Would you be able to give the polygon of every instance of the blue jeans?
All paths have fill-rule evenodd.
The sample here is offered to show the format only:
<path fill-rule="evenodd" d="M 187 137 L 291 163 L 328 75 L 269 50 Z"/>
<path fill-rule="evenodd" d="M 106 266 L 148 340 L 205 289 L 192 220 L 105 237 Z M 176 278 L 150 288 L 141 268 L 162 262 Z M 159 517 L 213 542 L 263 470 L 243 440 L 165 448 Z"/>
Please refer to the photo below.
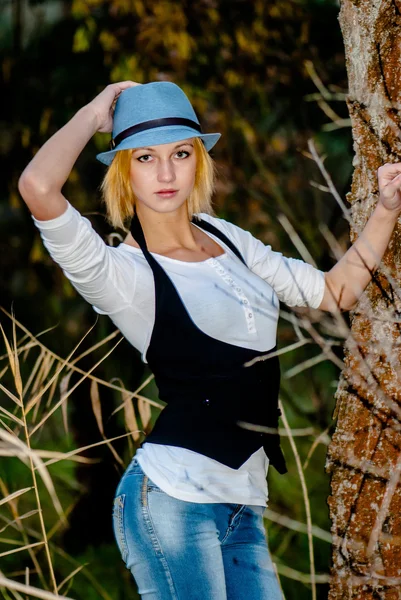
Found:
<path fill-rule="evenodd" d="M 113 510 L 113 529 L 122 558 L 133 576 L 142 599 L 153 600 L 282 600 L 282 595 L 269 553 L 263 521 L 264 506 L 227 503 L 195 503 L 174 498 L 164 492 L 147 477 L 134 457 L 119 483 L 115 496 Z"/>

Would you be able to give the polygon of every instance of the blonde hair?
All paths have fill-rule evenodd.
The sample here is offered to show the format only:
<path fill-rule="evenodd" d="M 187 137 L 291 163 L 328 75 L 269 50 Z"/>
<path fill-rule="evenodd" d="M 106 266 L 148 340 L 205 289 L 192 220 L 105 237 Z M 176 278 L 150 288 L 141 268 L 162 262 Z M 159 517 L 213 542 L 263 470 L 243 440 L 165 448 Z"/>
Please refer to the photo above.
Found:
<path fill-rule="evenodd" d="M 133 149 L 117 151 L 113 160 L 107 170 L 100 187 L 102 199 L 106 206 L 108 221 L 116 228 L 126 229 L 125 221 L 133 217 L 135 213 L 135 206 L 137 199 L 133 192 L 130 180 L 130 168 Z M 194 186 L 187 200 L 188 218 L 191 219 L 194 214 L 201 212 L 215 215 L 212 206 L 212 196 L 215 189 L 215 180 L 217 173 L 215 162 L 209 154 L 200 138 L 196 137 L 193 140 L 196 157 L 196 168 Z"/>

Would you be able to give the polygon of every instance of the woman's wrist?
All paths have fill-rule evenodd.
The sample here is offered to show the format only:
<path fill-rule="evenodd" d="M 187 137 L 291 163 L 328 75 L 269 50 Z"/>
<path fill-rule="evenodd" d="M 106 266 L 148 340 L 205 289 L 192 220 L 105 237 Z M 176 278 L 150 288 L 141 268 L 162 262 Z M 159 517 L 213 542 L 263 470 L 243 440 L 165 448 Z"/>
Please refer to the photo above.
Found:
<path fill-rule="evenodd" d="M 99 127 L 99 118 L 91 104 L 90 103 L 80 108 L 75 114 L 73 118 L 74 119 L 82 120 L 82 122 L 88 131 L 89 139 L 98 131 Z"/>
<path fill-rule="evenodd" d="M 32 189 L 38 190 L 44 196 L 61 190 L 71 171 L 80 153 L 98 129 L 98 121 L 94 110 L 90 106 L 86 105 L 75 113 L 73 117 L 42 146 L 25 169 L 20 178 Z"/>
<path fill-rule="evenodd" d="M 397 221 L 401 213 L 400 208 L 389 208 L 384 204 L 380 198 L 374 210 L 375 219 L 384 223 L 391 223 L 395 224 Z"/>

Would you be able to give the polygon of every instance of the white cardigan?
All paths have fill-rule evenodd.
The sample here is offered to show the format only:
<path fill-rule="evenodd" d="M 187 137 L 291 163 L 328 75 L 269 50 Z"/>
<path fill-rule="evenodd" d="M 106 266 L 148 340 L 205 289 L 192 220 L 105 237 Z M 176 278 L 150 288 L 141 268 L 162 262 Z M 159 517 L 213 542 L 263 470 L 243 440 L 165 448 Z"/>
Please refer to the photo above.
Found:
<path fill-rule="evenodd" d="M 319 306 L 324 294 L 324 273 L 300 260 L 287 258 L 265 245 L 246 231 L 222 219 L 200 212 L 200 217 L 216 226 L 235 244 L 249 267 L 244 273 L 243 264 L 219 238 L 205 231 L 225 252 L 220 256 L 197 262 L 185 262 L 153 253 L 168 274 L 196 325 L 207 334 L 228 343 L 261 351 L 270 349 L 276 345 L 277 324 L 280 300 L 290 306 Z M 91 304 L 96 312 L 108 315 L 130 343 L 139 350 L 144 362 L 154 322 L 155 303 L 153 274 L 141 250 L 123 243 L 116 248 L 108 246 L 94 230 L 89 222 L 69 202 L 66 211 L 55 219 L 40 221 L 32 217 L 40 232 L 44 245 L 81 296 Z M 148 443 L 144 443 L 135 455 L 147 476 L 165 492 L 178 499 L 195 502 L 223 502 L 267 506 L 267 489 L 266 476 L 269 462 L 262 447 L 251 456 L 237 471 L 210 458 L 184 448 Z"/>

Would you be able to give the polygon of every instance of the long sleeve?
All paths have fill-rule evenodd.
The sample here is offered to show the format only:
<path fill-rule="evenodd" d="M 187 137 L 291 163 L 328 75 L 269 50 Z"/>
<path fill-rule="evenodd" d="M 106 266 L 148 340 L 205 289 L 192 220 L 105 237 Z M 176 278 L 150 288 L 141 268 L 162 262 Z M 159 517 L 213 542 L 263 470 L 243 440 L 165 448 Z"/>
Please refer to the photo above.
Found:
<path fill-rule="evenodd" d="M 44 245 L 52 258 L 61 268 L 79 294 L 93 306 L 96 312 L 112 314 L 130 305 L 135 291 L 135 266 L 133 261 L 128 273 L 119 254 L 112 247 L 108 246 L 94 230 L 89 220 L 81 215 L 69 202 L 66 211 L 57 218 L 45 221 L 39 221 L 32 216 L 34 223 L 38 227 Z"/>
<path fill-rule="evenodd" d="M 282 253 L 273 251 L 270 245 L 266 245 L 255 237 L 249 232 L 229 222 L 202 213 L 202 217 L 221 229 L 233 242 L 241 252 L 249 268 L 255 273 L 271 285 L 280 300 L 289 306 L 308 306 L 312 308 L 318 308 L 323 298 L 325 287 L 325 277 L 323 272 L 299 259 L 285 257 Z"/>

